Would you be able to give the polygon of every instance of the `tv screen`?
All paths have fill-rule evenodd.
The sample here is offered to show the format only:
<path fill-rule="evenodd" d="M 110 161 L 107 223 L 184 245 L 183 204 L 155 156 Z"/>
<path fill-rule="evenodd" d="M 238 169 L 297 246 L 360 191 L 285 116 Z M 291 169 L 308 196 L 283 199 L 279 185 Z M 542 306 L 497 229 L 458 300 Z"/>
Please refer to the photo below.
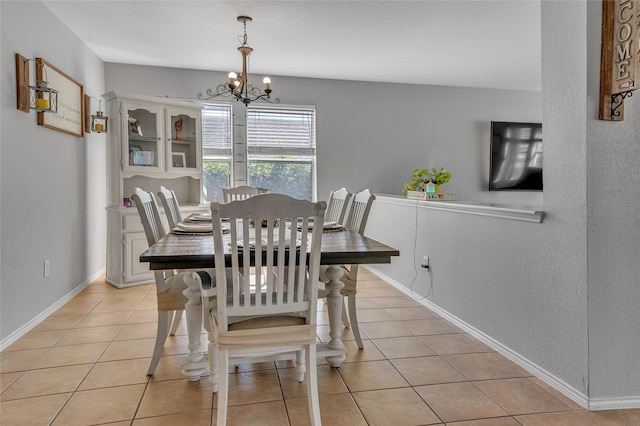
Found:
<path fill-rule="evenodd" d="M 543 165 L 543 150 L 542 123 L 524 123 L 491 121 L 491 127 L 489 191 L 496 191 L 512 190 L 517 191 L 543 191 L 542 173 Z"/>

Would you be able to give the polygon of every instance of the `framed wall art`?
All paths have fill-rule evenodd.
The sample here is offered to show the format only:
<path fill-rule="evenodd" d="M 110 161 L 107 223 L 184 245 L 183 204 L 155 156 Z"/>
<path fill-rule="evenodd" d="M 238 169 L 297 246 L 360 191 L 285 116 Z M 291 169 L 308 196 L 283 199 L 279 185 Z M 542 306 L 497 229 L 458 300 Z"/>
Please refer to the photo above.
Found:
<path fill-rule="evenodd" d="M 70 77 L 42 58 L 36 58 L 36 75 L 37 79 L 49 81 L 49 87 L 55 88 L 58 92 L 58 110 L 56 113 L 50 112 L 38 112 L 38 124 L 48 128 L 69 134 L 79 137 L 83 137 L 83 85 Z"/>

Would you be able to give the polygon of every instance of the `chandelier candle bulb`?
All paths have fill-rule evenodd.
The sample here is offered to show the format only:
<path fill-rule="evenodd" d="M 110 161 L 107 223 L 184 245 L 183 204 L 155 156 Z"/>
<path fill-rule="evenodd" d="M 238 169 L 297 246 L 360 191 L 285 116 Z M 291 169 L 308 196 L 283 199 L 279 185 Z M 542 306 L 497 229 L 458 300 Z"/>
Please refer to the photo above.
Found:
<path fill-rule="evenodd" d="M 263 80 L 263 82 L 265 86 L 265 90 L 270 90 L 271 86 L 271 79 L 269 77 L 265 77 Z"/>
<path fill-rule="evenodd" d="M 228 75 L 230 84 L 235 84 L 237 78 L 237 74 L 234 72 L 230 72 Z"/>

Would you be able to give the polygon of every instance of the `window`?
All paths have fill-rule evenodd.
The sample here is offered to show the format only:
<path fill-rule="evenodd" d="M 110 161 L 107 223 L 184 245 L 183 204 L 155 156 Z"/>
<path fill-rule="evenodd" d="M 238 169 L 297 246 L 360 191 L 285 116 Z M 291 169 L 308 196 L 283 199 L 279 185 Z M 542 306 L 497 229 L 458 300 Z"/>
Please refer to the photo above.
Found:
<path fill-rule="evenodd" d="M 247 134 L 249 185 L 262 188 L 267 188 L 270 192 L 285 194 L 295 198 L 311 200 L 315 199 L 315 161 L 316 149 L 315 126 L 315 109 L 311 108 L 273 107 L 251 106 L 247 109 Z"/>
<path fill-rule="evenodd" d="M 251 106 L 247 108 L 246 133 L 247 153 L 234 152 L 235 149 L 244 149 L 245 144 L 232 144 L 232 113 L 230 105 L 206 105 L 203 110 L 202 126 L 204 197 L 205 201 L 222 201 L 222 188 L 237 184 L 232 179 L 232 158 L 247 159 L 248 185 L 267 189 L 273 193 L 281 193 L 300 199 L 314 200 L 316 196 L 316 163 L 315 109 L 311 107 L 275 107 Z M 237 163 L 234 165 L 243 167 L 244 163 Z"/>
<path fill-rule="evenodd" d="M 232 146 L 231 135 L 231 105 L 208 105 L 203 109 L 202 124 L 203 168 L 203 189 L 205 201 L 222 201 L 222 188 L 228 187 L 230 181 L 231 171 Z"/>

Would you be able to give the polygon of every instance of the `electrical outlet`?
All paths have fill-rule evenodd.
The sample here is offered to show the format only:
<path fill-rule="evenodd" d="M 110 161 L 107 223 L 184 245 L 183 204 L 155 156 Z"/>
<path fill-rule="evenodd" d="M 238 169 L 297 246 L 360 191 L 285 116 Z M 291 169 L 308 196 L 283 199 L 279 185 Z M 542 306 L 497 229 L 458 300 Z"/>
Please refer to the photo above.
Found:
<path fill-rule="evenodd" d="M 49 276 L 50 270 L 50 263 L 49 259 L 48 259 L 44 261 L 44 271 L 43 275 L 45 278 Z"/>
<path fill-rule="evenodd" d="M 423 261 L 421 267 L 425 269 L 429 269 L 430 266 L 429 261 L 429 257 L 427 256 L 423 256 Z"/>

